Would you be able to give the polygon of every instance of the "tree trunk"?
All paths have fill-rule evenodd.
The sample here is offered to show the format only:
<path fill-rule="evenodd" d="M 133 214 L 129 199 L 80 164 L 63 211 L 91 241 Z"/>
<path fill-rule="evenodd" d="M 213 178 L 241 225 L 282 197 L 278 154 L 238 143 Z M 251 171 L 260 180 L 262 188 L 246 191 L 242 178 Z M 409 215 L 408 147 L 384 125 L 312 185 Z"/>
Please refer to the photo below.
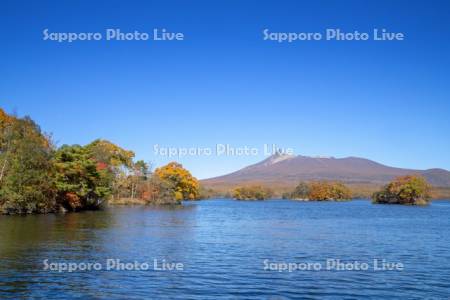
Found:
<path fill-rule="evenodd" d="M 7 162 L 7 158 L 5 157 L 0 173 L 0 183 L 1 183 L 3 178 L 6 167 Z"/>
<path fill-rule="evenodd" d="M 134 199 L 134 184 L 132 184 L 131 187 L 131 198 Z"/>

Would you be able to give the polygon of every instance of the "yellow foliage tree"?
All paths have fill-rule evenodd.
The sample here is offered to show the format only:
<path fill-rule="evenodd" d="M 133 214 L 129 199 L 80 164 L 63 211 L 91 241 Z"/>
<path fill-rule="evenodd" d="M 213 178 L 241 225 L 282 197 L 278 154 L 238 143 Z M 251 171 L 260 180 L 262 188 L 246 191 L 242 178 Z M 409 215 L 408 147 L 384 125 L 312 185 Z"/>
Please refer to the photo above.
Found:
<path fill-rule="evenodd" d="M 199 183 L 197 179 L 191 175 L 191 174 L 188 170 L 184 169 L 182 165 L 176 162 L 172 162 L 168 164 L 155 170 L 155 175 L 159 177 L 160 179 L 169 183 L 173 186 L 175 192 L 175 196 L 177 200 L 194 200 L 199 198 Z"/>
<path fill-rule="evenodd" d="M 8 115 L 4 110 L 0 108 L 0 127 L 3 127 L 8 125 L 12 122 L 14 118 Z"/>
<path fill-rule="evenodd" d="M 122 166 L 129 168 L 131 168 L 133 163 L 133 159 L 135 155 L 133 151 L 128 151 L 109 141 L 105 140 L 98 139 L 86 146 L 92 153 L 97 162 L 104 163 L 111 167 L 118 168 Z"/>

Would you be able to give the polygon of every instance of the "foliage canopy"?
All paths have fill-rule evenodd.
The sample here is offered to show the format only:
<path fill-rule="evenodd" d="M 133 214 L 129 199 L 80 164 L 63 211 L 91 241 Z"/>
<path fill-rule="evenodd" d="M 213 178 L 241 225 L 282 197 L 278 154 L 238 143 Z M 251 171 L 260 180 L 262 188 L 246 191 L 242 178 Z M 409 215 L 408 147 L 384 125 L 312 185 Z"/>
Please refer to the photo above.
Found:
<path fill-rule="evenodd" d="M 166 182 L 174 188 L 175 196 L 177 200 L 194 200 L 199 199 L 200 192 L 199 183 L 197 179 L 191 175 L 189 171 L 183 168 L 181 164 L 174 162 L 168 164 L 155 170 L 155 175 L 159 177 L 162 180 Z"/>
<path fill-rule="evenodd" d="M 431 195 L 430 191 L 431 187 L 423 177 L 415 175 L 409 175 L 405 176 L 401 176 L 396 178 L 388 184 L 380 191 L 373 194 L 372 198 L 374 203 L 389 204 L 397 204 L 420 205 L 425 205 L 429 202 Z"/>

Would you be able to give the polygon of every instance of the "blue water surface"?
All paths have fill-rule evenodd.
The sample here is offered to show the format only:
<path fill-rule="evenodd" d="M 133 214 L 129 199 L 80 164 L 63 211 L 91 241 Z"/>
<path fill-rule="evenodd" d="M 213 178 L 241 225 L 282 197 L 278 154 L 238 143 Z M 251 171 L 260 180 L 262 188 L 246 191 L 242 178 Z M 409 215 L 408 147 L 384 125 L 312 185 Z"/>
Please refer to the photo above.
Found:
<path fill-rule="evenodd" d="M 188 202 L 179 207 L 111 207 L 101 211 L 77 213 L 61 215 L 0 216 L 0 298 L 29 298 L 134 299 L 325 299 L 371 299 L 422 299 L 427 298 L 448 299 L 450 295 L 450 201 L 436 201 L 426 207 L 391 205 L 374 205 L 366 200 L 346 202 L 303 202 L 283 200 L 255 201 L 213 200 Z M 70 272 L 54 269 L 55 264 L 96 264 L 102 269 Z M 370 267 L 366 270 L 327 269 L 327 260 L 340 262 L 349 266 L 364 263 Z M 150 267 L 146 270 L 135 268 L 131 270 L 116 268 L 106 269 L 108 259 Z M 374 260 L 403 266 L 403 270 L 374 270 Z M 160 269 L 163 262 L 182 264 L 182 270 L 157 270 L 154 265 L 155 259 Z M 284 264 L 302 266 L 314 264 L 322 269 L 282 270 Z"/>

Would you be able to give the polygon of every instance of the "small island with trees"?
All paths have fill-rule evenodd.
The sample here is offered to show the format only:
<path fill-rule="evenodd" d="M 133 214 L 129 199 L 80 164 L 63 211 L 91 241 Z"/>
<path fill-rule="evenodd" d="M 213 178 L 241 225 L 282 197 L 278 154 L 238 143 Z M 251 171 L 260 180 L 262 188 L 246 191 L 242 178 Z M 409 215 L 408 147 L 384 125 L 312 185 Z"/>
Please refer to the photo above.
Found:
<path fill-rule="evenodd" d="M 431 198 L 431 187 L 423 177 L 416 175 L 409 175 L 405 176 L 397 177 L 379 191 L 375 192 L 372 196 L 372 202 L 378 204 L 393 204 L 416 205 L 427 205 Z M 317 181 L 305 182 L 301 181 L 292 192 L 283 193 L 282 198 L 301 201 L 348 201 L 353 198 L 351 189 L 342 182 L 338 181 Z M 241 200 L 263 200 L 272 198 L 274 193 L 271 189 L 260 185 L 249 185 L 235 188 L 232 195 L 234 199 Z"/>
<path fill-rule="evenodd" d="M 292 192 L 283 194 L 283 198 L 296 200 L 307 201 L 346 201 L 351 199 L 352 197 L 350 189 L 343 183 L 339 181 L 313 181 L 311 182 L 300 182 Z"/>
<path fill-rule="evenodd" d="M 235 188 L 233 191 L 232 195 L 234 199 L 239 200 L 265 200 L 271 198 L 273 195 L 273 191 L 269 188 L 259 185 L 250 185 L 248 186 L 244 186 Z"/>
<path fill-rule="evenodd" d="M 300 182 L 292 192 L 284 193 L 281 198 L 288 199 L 306 201 L 344 201 L 352 199 L 350 189 L 342 183 L 337 181 L 313 181 L 311 182 Z M 259 185 L 250 185 L 236 188 L 233 191 L 233 198 L 240 200 L 263 200 L 271 198 L 275 193 L 269 188 Z"/>
<path fill-rule="evenodd" d="M 396 178 L 388 184 L 380 191 L 374 193 L 372 197 L 373 203 L 382 204 L 393 204 L 416 205 L 428 205 L 431 197 L 431 187 L 423 177 L 416 175 L 409 175 Z"/>

